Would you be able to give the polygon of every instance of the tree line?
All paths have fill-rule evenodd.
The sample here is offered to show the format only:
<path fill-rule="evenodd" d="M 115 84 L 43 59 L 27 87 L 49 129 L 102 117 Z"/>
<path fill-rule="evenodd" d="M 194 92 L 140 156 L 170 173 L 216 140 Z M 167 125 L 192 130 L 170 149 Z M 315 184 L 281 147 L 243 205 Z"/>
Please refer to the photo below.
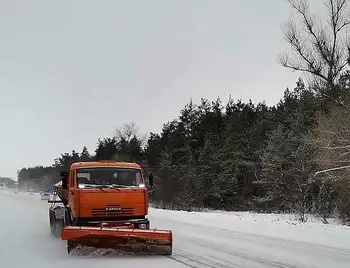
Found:
<path fill-rule="evenodd" d="M 98 140 L 96 149 L 93 155 L 90 153 L 85 145 L 80 152 L 73 150 L 70 152 L 62 153 L 58 158 L 54 159 L 54 163 L 50 166 L 42 166 L 26 167 L 17 171 L 17 175 L 20 187 L 23 189 L 31 189 L 38 190 L 46 187 L 50 187 L 61 180 L 59 173 L 64 170 L 68 170 L 71 164 L 77 162 L 95 161 L 102 160 L 110 160 L 131 161 L 136 162 L 140 160 L 142 164 L 145 156 L 144 150 L 142 147 L 142 142 L 141 137 L 137 137 L 137 127 L 133 122 L 125 125 L 117 131 L 115 136 L 101 139 Z"/>
<path fill-rule="evenodd" d="M 3 184 L 7 186 L 5 187 L 11 189 L 15 188 L 15 181 L 8 177 L 1 177 L 0 175 L 0 184 Z"/>
<path fill-rule="evenodd" d="M 306 75 L 306 79 L 299 78 L 293 89 L 286 89 L 282 98 L 276 105 L 270 106 L 263 102 L 256 103 L 230 99 L 224 104 L 219 98 L 212 101 L 202 98 L 198 104 L 191 100 L 181 111 L 178 118 L 164 124 L 161 132 L 143 136 L 138 133 L 136 124 L 130 123 L 117 130 L 115 136 L 99 139 L 94 153 L 90 154 L 85 146 L 80 153 L 76 151 L 61 154 L 49 168 L 41 166 L 24 168 L 18 171 L 18 179 L 21 185 L 35 181 L 36 185 L 45 186 L 59 181 L 58 169 L 67 169 L 72 162 L 111 159 L 140 163 L 148 174 L 153 173 L 155 180 L 155 186 L 150 193 L 151 200 L 154 205 L 165 208 L 190 210 L 200 208 L 270 212 L 296 212 L 303 221 L 307 212 L 322 217 L 325 223 L 330 216 L 338 216 L 345 224 L 350 222 L 350 128 L 350 100 L 349 96 L 350 82 L 350 46 L 347 42 L 346 28 L 350 23 L 349 17 L 349 0 L 326 0 L 326 6 L 329 16 L 327 21 L 323 20 L 317 21 L 311 14 L 307 1 L 301 0 L 288 0 L 297 17 L 290 21 L 284 29 L 285 38 L 292 48 L 292 52 L 281 55 L 280 62 L 284 67 L 298 71 Z"/>

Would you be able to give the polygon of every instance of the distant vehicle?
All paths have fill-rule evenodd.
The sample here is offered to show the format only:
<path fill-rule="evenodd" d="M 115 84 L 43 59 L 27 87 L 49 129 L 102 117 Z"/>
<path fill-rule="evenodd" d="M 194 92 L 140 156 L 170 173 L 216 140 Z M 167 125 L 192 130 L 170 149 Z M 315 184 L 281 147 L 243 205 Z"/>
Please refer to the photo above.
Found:
<path fill-rule="evenodd" d="M 50 194 L 48 193 L 42 193 L 41 196 L 41 200 L 50 200 Z"/>
<path fill-rule="evenodd" d="M 30 192 L 29 195 L 33 195 L 33 192 Z"/>
<path fill-rule="evenodd" d="M 18 194 L 18 190 L 17 192 L 16 190 L 12 193 L 17 194 Z"/>

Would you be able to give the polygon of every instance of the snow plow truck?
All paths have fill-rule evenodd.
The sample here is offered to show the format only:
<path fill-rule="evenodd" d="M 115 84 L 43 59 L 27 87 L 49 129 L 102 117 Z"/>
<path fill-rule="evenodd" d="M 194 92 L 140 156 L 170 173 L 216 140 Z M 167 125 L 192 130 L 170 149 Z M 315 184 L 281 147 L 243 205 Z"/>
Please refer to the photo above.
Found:
<path fill-rule="evenodd" d="M 150 222 L 147 217 L 148 211 L 148 190 L 145 184 L 144 174 L 143 170 L 138 164 L 114 161 L 97 161 L 95 162 L 83 162 L 73 163 L 68 171 L 60 172 L 61 181 L 54 185 L 53 199 L 48 201 L 51 205 L 49 209 L 49 215 L 51 234 L 55 237 L 67 241 L 67 247 L 68 255 L 75 248 L 82 246 L 97 248 L 114 249 L 118 251 L 146 254 L 167 255 L 172 255 L 172 230 L 159 230 L 150 228 Z M 149 186 L 153 187 L 153 176 L 149 175 Z"/>

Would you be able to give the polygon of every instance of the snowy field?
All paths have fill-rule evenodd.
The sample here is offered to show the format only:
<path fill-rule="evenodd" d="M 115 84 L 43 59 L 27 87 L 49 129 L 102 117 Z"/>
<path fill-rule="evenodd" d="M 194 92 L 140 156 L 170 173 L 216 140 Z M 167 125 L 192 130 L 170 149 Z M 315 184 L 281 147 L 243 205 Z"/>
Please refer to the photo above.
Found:
<path fill-rule="evenodd" d="M 350 228 L 335 224 L 324 225 L 315 219 L 311 219 L 306 223 L 300 223 L 291 215 L 273 215 L 246 213 L 205 212 L 193 212 L 171 211 L 156 209 L 150 209 L 150 218 L 152 227 L 171 229 L 173 233 L 173 257 L 152 256 L 119 256 L 110 252 L 109 256 L 102 256 L 99 251 L 91 252 L 85 256 L 67 255 L 65 243 L 50 236 L 48 220 L 48 204 L 40 199 L 40 195 L 24 193 L 14 194 L 10 192 L 0 190 L 0 267 L 8 268 L 56 268 L 64 266 L 77 268 L 142 267 L 164 267 L 233 268 L 237 267 L 250 268 L 284 267 L 288 268 L 317 267 L 333 268 L 350 267 Z"/>

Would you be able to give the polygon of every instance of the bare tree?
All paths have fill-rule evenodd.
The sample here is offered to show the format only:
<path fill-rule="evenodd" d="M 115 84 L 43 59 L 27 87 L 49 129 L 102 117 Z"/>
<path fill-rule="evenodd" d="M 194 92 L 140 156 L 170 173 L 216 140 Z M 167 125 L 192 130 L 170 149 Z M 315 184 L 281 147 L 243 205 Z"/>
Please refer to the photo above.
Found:
<path fill-rule="evenodd" d="M 143 134 L 139 134 L 139 130 L 137 126 L 134 122 L 130 122 L 130 123 L 125 124 L 121 127 L 117 128 L 115 136 L 116 140 L 125 139 L 128 143 L 135 135 L 141 143 L 143 147 L 147 141 L 147 135 Z"/>
<path fill-rule="evenodd" d="M 326 23 L 324 19 L 319 21 L 310 13 L 309 0 L 287 0 L 300 19 L 299 25 L 292 19 L 287 23 L 284 32 L 285 39 L 290 45 L 293 51 L 292 54 L 285 53 L 280 56 L 280 62 L 284 67 L 303 72 L 311 76 L 318 89 L 322 86 L 328 89 L 333 88 L 342 73 L 350 62 L 350 44 L 347 29 L 350 24 L 350 11 L 349 4 L 350 0 L 325 0 L 325 5 L 328 12 L 328 19 Z M 331 98 L 329 95 L 325 97 Z"/>
<path fill-rule="evenodd" d="M 137 135 L 138 131 L 138 129 L 135 123 L 133 122 L 129 122 L 131 123 L 125 124 L 121 127 L 119 127 L 116 131 L 116 138 L 119 139 L 125 139 L 128 141 L 135 135 Z"/>
<path fill-rule="evenodd" d="M 321 115 L 318 120 L 318 123 L 313 133 L 314 141 L 318 148 L 319 153 L 318 160 L 320 170 L 314 175 L 326 174 L 338 177 L 349 175 L 350 167 L 350 108 L 336 108 L 331 111 L 329 115 Z"/>
<path fill-rule="evenodd" d="M 317 158 L 319 169 L 314 176 L 320 183 L 321 187 L 327 183 L 333 187 L 337 197 L 331 200 L 324 197 L 320 206 L 324 207 L 334 201 L 335 205 L 332 209 L 338 211 L 343 219 L 350 220 L 350 202 L 348 199 L 350 192 L 350 107 L 339 107 L 334 109 L 327 115 L 321 115 L 318 120 L 318 123 L 313 132 L 313 140 L 318 149 L 318 156 Z M 321 191 L 321 195 L 325 195 Z"/>

